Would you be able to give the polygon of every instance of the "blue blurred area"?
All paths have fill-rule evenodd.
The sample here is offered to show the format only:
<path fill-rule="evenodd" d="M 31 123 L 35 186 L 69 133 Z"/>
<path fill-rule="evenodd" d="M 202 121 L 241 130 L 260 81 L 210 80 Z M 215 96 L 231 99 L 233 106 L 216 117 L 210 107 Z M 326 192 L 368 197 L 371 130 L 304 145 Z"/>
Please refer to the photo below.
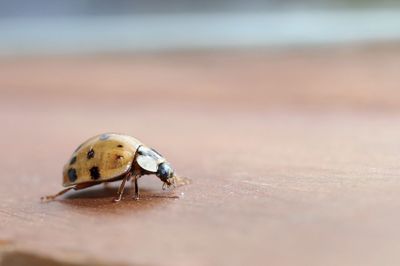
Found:
<path fill-rule="evenodd" d="M 0 0 L 0 17 L 53 16 L 65 16 L 108 15 L 118 15 L 171 13 L 236 12 L 265 12 L 273 10 L 302 8 L 304 9 L 327 8 L 360 8 L 364 7 L 381 8 L 392 8 L 400 5 L 400 1 L 396 0 L 205 0 L 199 1 L 177 0 L 112 0 L 37 0 L 33 1 L 25 0 L 16 0 L 10 1 Z"/>
<path fill-rule="evenodd" d="M 207 49 L 231 47 L 280 47 L 302 45 L 320 45 L 336 43 L 382 42 L 397 42 L 400 38 L 400 11 L 398 1 L 339 1 L 292 0 L 280 1 L 276 0 L 264 1 L 183 1 L 179 0 L 169 1 L 154 0 L 146 1 L 133 1 L 119 0 L 115 1 L 93 0 L 52 1 L 48 0 L 30 1 L 0 1 L 0 55 L 123 52 L 193 49 Z"/>

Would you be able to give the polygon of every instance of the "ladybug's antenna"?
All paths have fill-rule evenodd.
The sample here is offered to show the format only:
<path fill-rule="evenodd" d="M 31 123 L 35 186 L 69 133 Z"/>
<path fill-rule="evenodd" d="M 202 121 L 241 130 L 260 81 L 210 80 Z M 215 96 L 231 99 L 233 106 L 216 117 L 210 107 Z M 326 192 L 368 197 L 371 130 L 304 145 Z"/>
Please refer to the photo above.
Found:
<path fill-rule="evenodd" d="M 183 177 L 175 175 L 171 178 L 173 179 L 173 183 L 174 187 L 177 187 L 190 184 L 192 182 L 191 179 L 187 178 L 188 177 Z"/>

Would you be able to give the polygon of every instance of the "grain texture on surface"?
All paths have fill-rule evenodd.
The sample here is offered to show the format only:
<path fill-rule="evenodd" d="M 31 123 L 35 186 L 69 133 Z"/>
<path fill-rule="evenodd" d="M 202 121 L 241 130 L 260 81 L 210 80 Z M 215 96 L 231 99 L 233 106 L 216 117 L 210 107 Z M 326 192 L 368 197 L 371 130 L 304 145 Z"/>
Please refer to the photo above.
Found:
<path fill-rule="evenodd" d="M 0 153 L 0 247 L 3 265 L 15 265 L 27 261 L 46 265 L 245 265 L 398 265 L 400 258 L 398 254 L 400 210 L 400 115 L 399 67 L 400 51 L 393 48 L 389 51 L 372 48 L 358 51 L 339 50 L 314 52 L 250 53 L 198 54 L 114 57 L 6 59 L 0 62 L 0 120 L 1 124 Z M 181 175 L 192 178 L 192 184 L 169 191 L 162 191 L 160 181 L 154 176 L 143 177 L 140 181 L 142 196 L 141 201 L 133 201 L 129 192 L 119 204 L 111 203 L 119 182 L 108 188 L 97 186 L 84 191 L 72 192 L 54 202 L 41 203 L 39 197 L 61 190 L 63 165 L 77 145 L 93 135 L 109 131 L 126 133 L 136 137 L 163 154 Z M 161 197 L 175 195 L 180 199 Z"/>

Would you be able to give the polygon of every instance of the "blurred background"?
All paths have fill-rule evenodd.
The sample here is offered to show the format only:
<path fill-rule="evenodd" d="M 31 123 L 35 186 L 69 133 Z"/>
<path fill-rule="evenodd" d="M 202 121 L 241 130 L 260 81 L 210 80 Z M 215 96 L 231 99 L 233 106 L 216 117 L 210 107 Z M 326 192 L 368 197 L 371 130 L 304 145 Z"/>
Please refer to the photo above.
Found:
<path fill-rule="evenodd" d="M 181 0 L 167 1 L 130 1 L 126 0 L 110 1 L 83 0 L 61 1 L 40 0 L 35 2 L 18 0 L 16 1 L 0 1 L 0 54 L 7 55 L 33 54 L 119 52 L 153 51 L 189 49 L 208 49 L 234 47 L 244 48 L 272 46 L 277 47 L 373 41 L 372 42 L 397 40 L 400 36 L 399 2 L 394 0 L 379 1 L 367 0 L 350 0 L 254 1 L 185 1 Z"/>
<path fill-rule="evenodd" d="M 129 104 L 130 97 L 140 97 L 143 102 L 159 102 L 177 108 L 179 104 L 207 103 L 262 108 L 289 106 L 302 106 L 306 108 L 317 106 L 338 106 L 352 109 L 362 107 L 397 108 L 399 100 L 391 94 L 396 88 L 398 80 L 391 75 L 397 70 L 399 53 L 397 48 L 400 37 L 400 3 L 396 1 L 349 0 L 257 1 L 155 1 L 131 1 L 125 0 L 109 1 L 95 0 L 52 1 L 48 0 L 30 1 L 0 1 L 0 94 L 20 100 L 29 99 L 31 103 L 44 99 L 63 98 L 60 103 L 84 101 L 95 92 L 98 96 L 95 101 L 106 101 L 113 105 Z M 244 88 L 252 93 L 243 93 Z"/>

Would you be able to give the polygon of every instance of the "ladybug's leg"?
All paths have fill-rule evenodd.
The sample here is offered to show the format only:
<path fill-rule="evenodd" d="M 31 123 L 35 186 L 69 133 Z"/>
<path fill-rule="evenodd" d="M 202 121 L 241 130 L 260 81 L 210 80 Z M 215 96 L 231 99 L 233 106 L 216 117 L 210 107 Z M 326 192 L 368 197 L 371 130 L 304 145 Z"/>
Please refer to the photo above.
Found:
<path fill-rule="evenodd" d="M 130 178 L 131 174 L 132 173 L 127 173 L 129 174 L 126 174 L 119 188 L 117 193 L 117 197 L 112 201 L 117 202 L 119 202 L 122 198 L 123 193 L 125 188 L 125 184 L 128 179 Z"/>
<path fill-rule="evenodd" d="M 139 176 L 138 175 L 136 176 L 132 179 L 132 186 L 134 183 L 135 193 L 133 198 L 136 200 L 139 200 L 139 193 L 138 180 Z"/>
<path fill-rule="evenodd" d="M 53 195 L 50 195 L 42 197 L 41 198 L 42 201 L 48 201 L 53 200 L 57 197 L 64 194 L 70 190 L 73 189 L 75 189 L 75 187 L 69 187 Z"/>

